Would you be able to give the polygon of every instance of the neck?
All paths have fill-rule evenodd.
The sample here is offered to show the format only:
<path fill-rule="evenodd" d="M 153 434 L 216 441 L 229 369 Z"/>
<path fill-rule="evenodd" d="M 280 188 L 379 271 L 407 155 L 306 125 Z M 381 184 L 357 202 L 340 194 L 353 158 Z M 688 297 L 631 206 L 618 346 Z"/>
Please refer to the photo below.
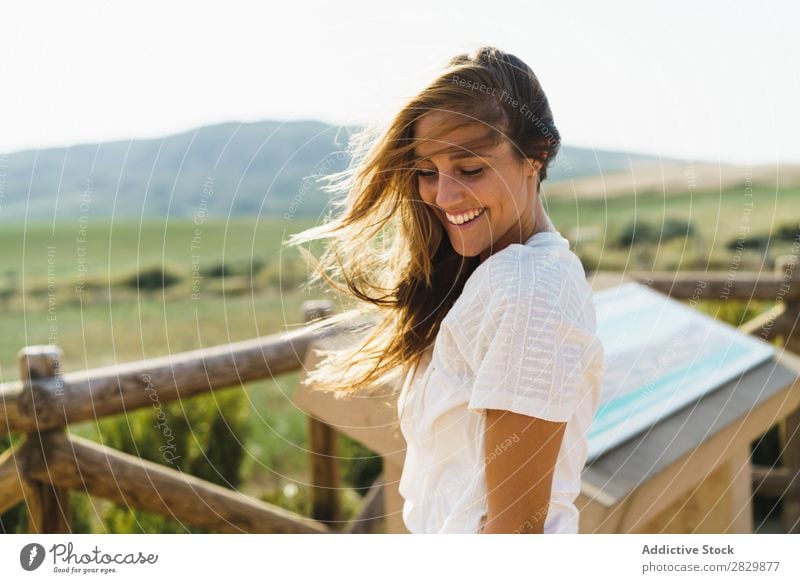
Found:
<path fill-rule="evenodd" d="M 523 244 L 536 234 L 540 232 L 555 232 L 551 225 L 538 196 L 535 196 L 533 208 L 521 218 L 519 223 L 509 232 L 510 237 L 502 237 L 489 248 L 484 251 L 479 255 L 481 263 L 486 260 L 489 256 L 500 251 L 509 245 L 515 243 Z"/>

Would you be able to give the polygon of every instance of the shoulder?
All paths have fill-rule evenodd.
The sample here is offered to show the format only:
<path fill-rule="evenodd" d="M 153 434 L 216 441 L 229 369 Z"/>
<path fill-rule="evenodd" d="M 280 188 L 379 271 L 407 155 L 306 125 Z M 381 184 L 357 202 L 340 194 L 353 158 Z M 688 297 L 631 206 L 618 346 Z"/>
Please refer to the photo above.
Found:
<path fill-rule="evenodd" d="M 473 274 L 465 286 L 466 295 L 474 300 L 478 300 L 485 311 L 495 316 L 502 312 L 524 310 L 528 308 L 547 308 L 560 312 L 575 311 L 578 307 L 575 303 L 586 301 L 586 295 L 590 292 L 583 267 L 576 255 L 565 247 L 535 247 L 513 244 L 487 259 Z"/>
<path fill-rule="evenodd" d="M 591 290 L 585 278 L 585 273 L 579 259 L 568 248 L 534 247 L 513 244 L 487 259 L 475 270 L 466 283 L 461 295 L 444 319 L 442 326 L 448 338 L 468 352 L 505 333 L 516 337 L 522 334 L 551 334 L 560 336 L 576 332 L 594 333 L 595 326 Z"/>

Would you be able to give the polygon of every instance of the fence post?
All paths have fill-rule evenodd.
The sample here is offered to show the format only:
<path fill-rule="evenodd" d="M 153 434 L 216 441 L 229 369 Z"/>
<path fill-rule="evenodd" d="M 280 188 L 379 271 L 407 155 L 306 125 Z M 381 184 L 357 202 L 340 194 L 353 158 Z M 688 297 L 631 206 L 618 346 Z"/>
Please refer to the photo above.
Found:
<path fill-rule="evenodd" d="M 783 466 L 789 469 L 791 475 L 796 475 L 800 468 L 800 410 L 796 410 L 781 421 L 779 427 L 780 447 Z M 793 353 L 800 354 L 800 302 L 794 301 L 788 301 L 785 305 L 785 310 L 782 316 L 785 339 L 784 344 L 786 349 Z M 782 521 L 785 531 L 790 534 L 800 534 L 800 494 L 788 492 L 783 496 Z M 776 258 L 775 265 L 775 274 L 784 277 L 787 286 L 800 286 L 800 267 L 797 255 L 783 255 Z"/>
<path fill-rule="evenodd" d="M 337 433 L 333 427 L 311 416 L 309 420 L 309 439 L 311 455 L 312 518 L 327 524 L 331 529 L 339 529 L 338 520 L 340 516 L 338 459 L 337 454 Z M 303 320 L 307 323 L 317 319 L 330 316 L 333 312 L 333 303 L 327 300 L 313 300 L 302 303 Z"/>
<path fill-rule="evenodd" d="M 42 432 L 34 430 L 26 434 L 25 458 L 22 465 L 28 520 L 28 532 L 33 533 L 71 533 L 71 507 L 68 489 L 30 478 L 28 468 L 43 460 L 46 465 L 47 452 L 43 450 L 45 441 L 41 439 Z M 63 391 L 63 383 L 56 382 L 45 385 L 36 381 L 60 380 L 60 363 L 63 352 L 57 345 L 27 346 L 18 352 L 21 381 L 24 383 L 31 414 L 36 415 L 36 397 L 43 391 Z M 47 431 L 62 432 L 66 429 L 62 427 Z"/>

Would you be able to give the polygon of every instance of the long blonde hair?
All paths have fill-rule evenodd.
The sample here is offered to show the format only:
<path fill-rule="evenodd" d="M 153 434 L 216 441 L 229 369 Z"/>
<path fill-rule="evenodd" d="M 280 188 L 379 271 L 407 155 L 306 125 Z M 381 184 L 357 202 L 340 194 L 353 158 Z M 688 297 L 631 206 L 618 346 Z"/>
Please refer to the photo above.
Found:
<path fill-rule="evenodd" d="M 288 244 L 293 246 L 319 239 L 328 239 L 327 249 L 318 260 L 301 246 L 300 251 L 315 269 L 309 284 L 323 279 L 336 289 L 357 302 L 357 307 L 320 322 L 317 326 L 334 324 L 358 315 L 367 316 L 366 333 L 345 349 L 326 350 L 316 370 L 307 371 L 305 382 L 320 390 L 352 392 L 404 376 L 434 342 L 442 320 L 463 289 L 464 284 L 479 263 L 478 257 L 461 257 L 453 249 L 443 227 L 421 198 L 414 169 L 415 153 L 414 123 L 428 111 L 447 113 L 447 120 L 432 139 L 444 136 L 459 124 L 478 123 L 487 131 L 474 142 L 445 150 L 477 148 L 509 139 L 517 158 L 531 158 L 541 163 L 537 179 L 541 183 L 561 144 L 547 99 L 534 73 L 522 60 L 489 45 L 451 58 L 437 77 L 399 110 L 385 129 L 372 126 L 353 136 L 348 146 L 351 159 L 347 170 L 325 177 L 330 183 L 322 188 L 331 195 L 332 214 L 320 225 L 289 237 Z"/>

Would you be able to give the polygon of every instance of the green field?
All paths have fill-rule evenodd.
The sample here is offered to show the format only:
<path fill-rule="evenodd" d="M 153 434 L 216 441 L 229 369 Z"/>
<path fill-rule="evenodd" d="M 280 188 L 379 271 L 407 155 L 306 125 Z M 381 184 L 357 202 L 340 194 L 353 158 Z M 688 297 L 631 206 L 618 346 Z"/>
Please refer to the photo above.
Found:
<path fill-rule="evenodd" d="M 170 220 L 148 219 L 141 222 L 128 220 L 92 219 L 85 223 L 75 220 L 57 222 L 54 229 L 52 222 L 30 222 L 26 224 L 0 223 L 0 274 L 6 275 L 10 272 L 37 279 L 47 277 L 48 250 L 55 249 L 55 276 L 77 278 L 82 244 L 86 249 L 86 266 L 89 277 L 114 275 L 163 261 L 190 270 L 193 255 L 199 255 L 203 266 L 223 260 L 256 257 L 274 260 L 280 256 L 280 241 L 288 235 L 313 225 L 309 220 L 262 219 L 258 220 L 235 218 L 228 221 L 208 218 L 199 225 L 188 219 Z"/>
<path fill-rule="evenodd" d="M 577 243 L 575 250 L 589 268 L 617 270 L 728 270 L 734 253 L 725 245 L 740 238 L 767 236 L 779 226 L 796 225 L 800 216 L 800 188 L 794 187 L 776 193 L 774 189 L 753 188 L 752 197 L 742 189 L 665 196 L 646 192 L 638 196 L 578 201 L 553 200 L 548 207 L 549 214 L 559 230 L 566 235 L 570 230 L 598 228 L 599 239 Z M 688 221 L 695 228 L 695 235 L 661 242 L 654 245 L 615 249 L 612 243 L 619 232 L 633 221 L 644 221 L 659 229 L 669 218 Z M 765 250 L 745 250 L 737 263 L 739 269 L 771 270 L 775 256 L 787 253 L 793 248 L 791 242 L 775 240 Z"/>
<path fill-rule="evenodd" d="M 307 276 L 295 250 L 280 252 L 280 241 L 285 238 L 287 225 L 296 231 L 306 226 L 277 219 L 267 221 L 205 222 L 196 248 L 191 247 L 196 227 L 189 221 L 165 223 L 91 223 L 83 244 L 77 241 L 79 229 L 72 223 L 58 223 L 54 231 L 50 225 L 4 226 L 0 233 L 0 290 L 5 303 L 3 325 L 14 333 L 0 335 L 0 375 L 4 381 L 17 378 L 15 355 L 20 346 L 54 341 L 65 350 L 64 369 L 69 370 L 150 357 L 274 333 L 299 322 L 301 301 L 314 297 L 302 291 L 300 284 Z M 145 268 L 164 266 L 182 278 L 170 288 L 141 291 L 122 282 Z M 225 263 L 239 271 L 236 277 L 224 278 L 203 275 L 195 281 L 192 275 Z M 248 284 L 252 261 L 262 261 L 253 281 L 261 287 L 253 292 Z M 79 257 L 85 257 L 86 272 L 80 272 Z"/>

